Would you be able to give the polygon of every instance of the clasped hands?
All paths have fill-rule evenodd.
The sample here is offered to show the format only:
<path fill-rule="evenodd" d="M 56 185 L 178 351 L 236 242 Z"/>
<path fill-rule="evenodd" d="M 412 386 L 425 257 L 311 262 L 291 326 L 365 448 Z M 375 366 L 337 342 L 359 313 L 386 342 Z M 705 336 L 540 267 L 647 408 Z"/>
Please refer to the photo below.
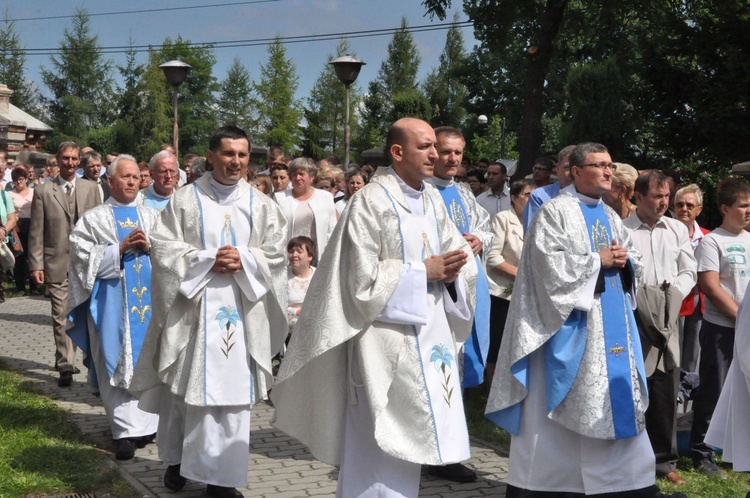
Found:
<path fill-rule="evenodd" d="M 460 273 L 461 269 L 468 261 L 468 256 L 465 251 L 459 249 L 440 255 L 434 255 L 424 261 L 428 282 L 437 281 L 441 280 L 447 283 L 454 282 Z"/>
<path fill-rule="evenodd" d="M 616 240 L 612 240 L 612 243 L 610 247 L 598 251 L 601 261 L 602 268 L 618 267 L 623 268 L 627 264 L 628 258 L 628 253 L 627 249 L 619 245 Z"/>
<path fill-rule="evenodd" d="M 212 268 L 212 271 L 224 274 L 234 274 L 239 273 L 242 268 L 242 263 L 240 258 L 240 254 L 237 248 L 232 246 L 225 246 L 218 249 L 215 262 Z"/>
<path fill-rule="evenodd" d="M 139 228 L 136 228 L 125 237 L 119 245 L 120 256 L 121 255 L 137 251 L 148 253 L 150 249 L 148 238 L 143 230 Z"/>

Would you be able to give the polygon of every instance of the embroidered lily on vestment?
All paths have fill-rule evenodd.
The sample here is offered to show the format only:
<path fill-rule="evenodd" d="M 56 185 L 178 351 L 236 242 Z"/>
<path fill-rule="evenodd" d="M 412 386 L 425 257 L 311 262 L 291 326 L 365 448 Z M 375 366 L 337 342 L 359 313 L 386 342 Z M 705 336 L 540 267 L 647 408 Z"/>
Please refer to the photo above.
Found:
<path fill-rule="evenodd" d="M 234 306 L 223 306 L 220 310 L 215 319 L 219 321 L 219 327 L 226 330 L 226 337 L 221 338 L 225 346 L 220 349 L 227 359 L 228 355 L 235 343 L 235 342 L 230 343 L 235 331 L 230 332 L 231 326 L 236 326 L 240 318 L 238 311 Z"/>
<path fill-rule="evenodd" d="M 449 407 L 452 406 L 450 402 L 454 388 L 449 388 L 450 379 L 452 374 L 447 372 L 451 367 L 454 357 L 446 344 L 441 344 L 433 346 L 430 361 L 435 367 L 437 371 L 442 373 L 443 377 L 442 385 L 445 391 L 443 397 Z"/>

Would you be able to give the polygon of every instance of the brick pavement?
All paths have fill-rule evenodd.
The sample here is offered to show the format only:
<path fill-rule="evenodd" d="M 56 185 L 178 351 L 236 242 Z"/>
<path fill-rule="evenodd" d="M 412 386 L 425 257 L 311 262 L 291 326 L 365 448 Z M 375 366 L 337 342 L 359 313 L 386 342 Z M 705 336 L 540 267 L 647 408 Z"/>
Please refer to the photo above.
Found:
<path fill-rule="evenodd" d="M 9 299 L 0 306 L 0 359 L 30 379 L 39 383 L 45 393 L 59 405 L 70 411 L 72 419 L 95 446 L 111 451 L 113 446 L 108 425 L 99 399 L 92 395 L 85 381 L 85 372 L 74 376 L 74 385 L 70 388 L 57 388 L 57 373 L 53 370 L 54 356 L 49 300 L 39 297 L 21 297 Z M 249 488 L 242 490 L 245 496 L 263 498 L 334 496 L 338 469 L 315 460 L 305 446 L 269 425 L 274 411 L 269 404 L 259 403 L 252 410 L 250 461 L 248 471 Z M 503 497 L 505 492 L 504 480 L 507 475 L 507 455 L 483 442 L 472 439 L 472 458 L 467 464 L 478 472 L 478 481 L 467 484 L 452 483 L 423 474 L 420 494 L 422 498 Z M 177 498 L 202 496 L 204 488 L 202 484 L 191 482 L 180 493 L 172 493 L 165 488 L 162 482 L 165 466 L 159 461 L 155 444 L 138 450 L 133 460 L 122 462 L 113 459 L 123 475 L 137 492 L 145 496 L 163 496 Z"/>

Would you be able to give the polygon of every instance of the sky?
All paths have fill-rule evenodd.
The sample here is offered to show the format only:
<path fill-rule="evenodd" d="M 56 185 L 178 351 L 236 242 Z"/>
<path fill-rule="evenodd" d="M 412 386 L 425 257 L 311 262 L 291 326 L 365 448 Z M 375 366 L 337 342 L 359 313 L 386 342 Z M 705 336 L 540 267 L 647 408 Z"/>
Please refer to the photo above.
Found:
<path fill-rule="evenodd" d="M 59 48 L 65 27 L 71 27 L 71 18 L 51 18 L 72 15 L 79 6 L 85 8 L 91 16 L 90 21 L 91 33 L 98 35 L 101 47 L 124 47 L 131 37 L 136 45 L 160 45 L 168 35 L 174 40 L 178 35 L 193 42 L 225 42 L 271 38 L 277 35 L 287 38 L 300 36 L 399 28 L 402 16 L 406 18 L 409 26 L 439 25 L 453 19 L 453 12 L 460 11 L 460 21 L 467 21 L 466 15 L 460 10 L 461 0 L 453 0 L 453 6 L 446 21 L 432 20 L 426 15 L 421 0 L 254 0 L 255 3 L 239 0 L 99 0 L 95 1 L 43 0 L 0 0 L 0 7 L 15 23 L 15 28 L 27 53 L 26 78 L 36 82 L 42 92 L 48 94 L 40 78 L 40 68 L 50 66 L 49 50 L 44 54 L 34 54 L 34 50 Z M 298 98 L 306 97 L 323 68 L 329 54 L 334 53 L 339 39 L 287 44 L 287 55 L 296 65 L 299 78 Z M 353 52 L 366 63 L 357 82 L 361 89 L 366 89 L 369 81 L 376 78 L 381 62 L 385 59 L 392 32 L 384 35 L 349 39 Z M 235 57 L 239 58 L 256 82 L 260 76 L 260 64 L 266 62 L 268 55 L 266 45 L 215 49 L 214 74 L 221 82 Z M 446 29 L 412 33 L 422 59 L 418 76 L 420 80 L 436 66 L 445 43 Z M 467 51 L 475 44 L 470 27 L 462 28 Z M 116 64 L 125 65 L 125 53 L 104 54 Z M 139 53 L 138 63 L 147 61 L 147 53 Z M 152 12 L 112 14 L 118 12 L 148 10 Z M 171 9 L 156 12 L 152 9 Z"/>

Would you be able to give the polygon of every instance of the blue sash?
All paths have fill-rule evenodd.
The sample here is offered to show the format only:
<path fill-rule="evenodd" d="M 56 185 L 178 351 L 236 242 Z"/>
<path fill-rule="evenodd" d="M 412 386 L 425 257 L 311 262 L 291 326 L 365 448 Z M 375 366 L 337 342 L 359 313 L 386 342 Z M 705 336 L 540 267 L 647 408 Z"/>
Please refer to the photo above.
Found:
<path fill-rule="evenodd" d="M 126 310 L 129 314 L 130 333 L 133 361 L 134 366 L 137 362 L 138 358 L 148 326 L 151 315 L 151 299 L 150 295 L 151 273 L 150 255 L 139 252 L 133 252 L 123 255 L 124 276 L 123 283 L 125 290 Z M 118 235 L 118 241 L 122 241 L 132 230 L 140 226 L 139 214 L 136 207 L 113 207 Z"/>
<path fill-rule="evenodd" d="M 624 292 L 619 267 L 604 269 L 605 290 L 600 295 L 603 319 L 604 337 L 612 412 L 616 439 L 622 439 L 637 436 L 637 431 L 630 361 L 628 333 L 629 309 L 629 304 Z M 602 204 L 591 205 L 579 203 L 589 230 L 592 251 L 596 252 L 610 246 L 612 241 L 611 228 Z"/>
<path fill-rule="evenodd" d="M 464 355 L 463 388 L 470 387 L 484 383 L 484 370 L 489 348 L 490 307 L 489 286 L 481 259 L 475 255 L 476 266 L 478 270 L 476 286 L 476 301 L 474 321 L 471 335 L 464 345 Z M 455 185 L 445 187 L 436 185 L 444 201 L 452 221 L 461 233 L 471 233 L 469 217 Z"/>

